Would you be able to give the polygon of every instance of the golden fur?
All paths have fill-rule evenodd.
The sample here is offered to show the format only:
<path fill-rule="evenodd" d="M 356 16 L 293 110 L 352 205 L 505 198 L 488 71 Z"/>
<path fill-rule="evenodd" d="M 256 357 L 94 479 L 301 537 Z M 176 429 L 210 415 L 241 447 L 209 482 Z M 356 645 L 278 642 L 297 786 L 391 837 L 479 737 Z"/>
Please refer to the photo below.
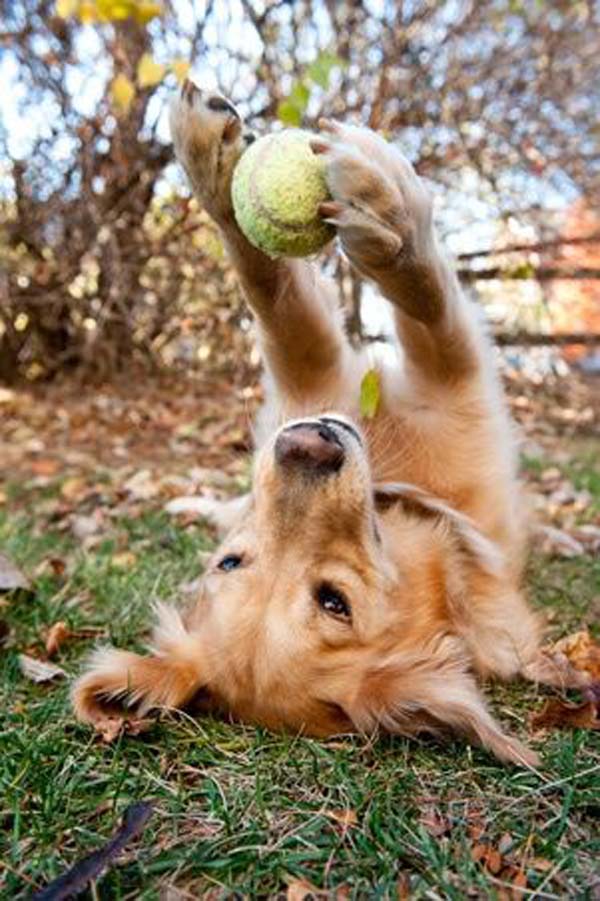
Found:
<path fill-rule="evenodd" d="M 229 194 L 231 172 L 248 136 L 235 110 L 219 108 L 188 81 L 171 112 L 176 151 L 201 202 L 218 224 L 256 322 L 265 365 L 268 400 L 258 422 L 252 493 L 223 505 L 201 498 L 174 503 L 173 510 L 193 507 L 213 520 L 225 537 L 204 574 L 199 600 L 187 614 L 161 607 L 150 656 L 109 649 L 98 650 L 72 692 L 78 717 L 91 722 L 118 706 L 123 716 L 186 705 L 201 697 L 208 708 L 237 718 L 316 735 L 382 729 L 403 734 L 454 731 L 489 748 L 499 759 L 534 764 L 537 757 L 491 718 L 474 676 L 537 675 L 538 624 L 520 592 L 524 550 L 524 517 L 516 474 L 514 438 L 493 366 L 493 353 L 472 305 L 465 299 L 435 240 L 430 196 L 408 163 L 391 144 L 367 130 L 324 122 L 313 149 L 325 157 L 332 198 L 321 212 L 335 225 L 344 253 L 392 305 L 403 361 L 380 369 L 382 396 L 378 414 L 360 425 L 360 381 L 371 364 L 365 351 L 352 348 L 345 335 L 332 287 L 307 260 L 271 260 L 250 246 L 235 225 Z M 329 451 L 314 431 L 329 410 L 337 453 L 342 446 L 343 464 L 337 470 L 307 472 L 293 457 L 281 464 L 282 434 L 303 445 L 291 450 L 308 456 Z M 350 613 L 335 613 L 321 603 L 331 587 L 348 601 Z M 228 554 L 240 562 L 229 572 L 219 567 Z M 347 430 L 352 423 L 363 439 Z"/>

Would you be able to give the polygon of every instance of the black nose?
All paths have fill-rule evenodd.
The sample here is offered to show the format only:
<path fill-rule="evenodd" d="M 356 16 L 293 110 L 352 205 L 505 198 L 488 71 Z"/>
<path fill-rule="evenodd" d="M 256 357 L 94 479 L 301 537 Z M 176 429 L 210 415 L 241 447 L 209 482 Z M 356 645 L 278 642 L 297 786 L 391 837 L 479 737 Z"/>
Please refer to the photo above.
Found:
<path fill-rule="evenodd" d="M 276 439 L 275 448 L 275 460 L 283 467 L 324 474 L 338 471 L 343 464 L 345 453 L 343 446 L 333 430 L 327 424 L 320 422 L 295 423 L 282 431 Z"/>

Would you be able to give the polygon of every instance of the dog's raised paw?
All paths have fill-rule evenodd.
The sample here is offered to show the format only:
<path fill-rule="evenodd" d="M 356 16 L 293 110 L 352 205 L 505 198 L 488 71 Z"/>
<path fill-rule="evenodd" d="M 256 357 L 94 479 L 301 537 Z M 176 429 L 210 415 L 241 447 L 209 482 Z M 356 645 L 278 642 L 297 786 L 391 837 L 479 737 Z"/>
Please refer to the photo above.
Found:
<path fill-rule="evenodd" d="M 233 103 L 219 93 L 203 91 L 190 79 L 186 79 L 177 95 L 171 103 L 170 116 L 170 127 L 176 155 L 189 178 L 195 193 L 206 210 L 217 223 L 222 224 L 232 218 L 231 191 L 231 176 L 242 151 L 255 138 L 245 127 L 241 116 Z"/>

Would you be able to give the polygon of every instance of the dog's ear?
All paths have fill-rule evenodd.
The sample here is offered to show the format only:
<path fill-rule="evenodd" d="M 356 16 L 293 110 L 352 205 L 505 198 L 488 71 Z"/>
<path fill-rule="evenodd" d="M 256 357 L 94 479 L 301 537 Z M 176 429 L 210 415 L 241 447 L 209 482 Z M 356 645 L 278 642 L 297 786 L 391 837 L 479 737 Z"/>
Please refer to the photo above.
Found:
<path fill-rule="evenodd" d="M 502 572 L 505 564 L 500 548 L 481 532 L 471 518 L 452 507 L 440 499 L 409 483 L 394 482 L 378 484 L 374 486 L 374 504 L 379 511 L 384 512 L 397 504 L 408 512 L 415 513 L 424 518 L 432 519 L 444 524 L 452 536 L 457 549 L 476 568 L 487 575 L 496 576 Z"/>
<path fill-rule="evenodd" d="M 452 639 L 442 639 L 439 648 L 430 653 L 395 655 L 368 670 L 352 703 L 343 706 L 357 728 L 366 733 L 381 729 L 387 732 L 411 736 L 425 732 L 439 735 L 450 732 L 457 733 L 488 749 L 501 761 L 533 767 L 539 764 L 538 756 L 514 737 L 505 734 L 489 712 L 472 676 L 468 672 L 463 660 L 452 648 L 443 648 L 444 643 L 452 645 Z"/>

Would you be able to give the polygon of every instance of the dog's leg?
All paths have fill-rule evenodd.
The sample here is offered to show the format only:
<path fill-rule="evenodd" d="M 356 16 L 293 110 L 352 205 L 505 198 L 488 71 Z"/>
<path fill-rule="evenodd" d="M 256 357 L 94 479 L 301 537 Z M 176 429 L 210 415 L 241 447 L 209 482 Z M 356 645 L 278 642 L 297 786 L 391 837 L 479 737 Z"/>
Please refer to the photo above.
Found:
<path fill-rule="evenodd" d="M 177 157 L 186 171 L 198 199 L 220 228 L 225 245 L 237 271 L 245 296 L 256 317 L 265 361 L 280 394 L 304 404 L 314 395 L 330 394 L 328 383 L 338 383 L 345 359 L 351 352 L 345 337 L 334 290 L 307 261 L 286 259 L 273 260 L 252 246 L 241 233 L 235 221 L 230 192 L 233 169 L 244 148 L 254 138 L 245 128 L 237 111 L 225 98 L 205 93 L 190 81 L 186 81 L 171 110 L 171 129 Z"/>
<path fill-rule="evenodd" d="M 484 342 L 470 306 L 462 294 L 455 275 L 438 247 L 432 221 L 432 199 L 411 165 L 396 148 L 371 131 L 322 120 L 323 135 L 315 139 L 312 148 L 327 160 L 327 177 L 333 201 L 322 205 L 323 215 L 336 226 L 345 252 L 358 270 L 377 283 L 384 296 L 393 304 L 398 331 L 413 375 L 431 380 L 453 381 L 463 375 L 471 375 L 482 362 Z"/>

